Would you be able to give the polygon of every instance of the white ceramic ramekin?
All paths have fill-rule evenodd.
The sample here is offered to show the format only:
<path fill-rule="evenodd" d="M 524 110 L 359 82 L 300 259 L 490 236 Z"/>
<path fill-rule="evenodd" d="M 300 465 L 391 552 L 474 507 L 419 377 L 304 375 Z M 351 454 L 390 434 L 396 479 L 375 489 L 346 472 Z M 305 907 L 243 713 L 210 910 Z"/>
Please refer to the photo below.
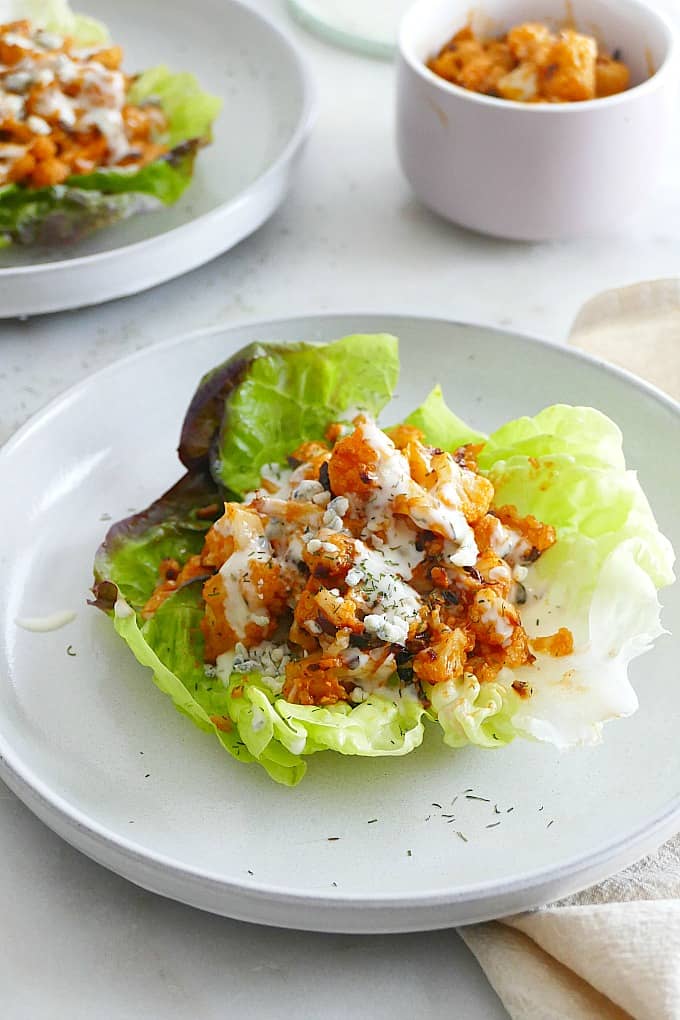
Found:
<path fill-rule="evenodd" d="M 470 0 L 418 0 L 402 20 L 399 45 L 397 103 L 397 146 L 402 167 L 416 194 L 425 204 L 448 219 L 476 231 L 519 240 L 554 239 L 603 230 L 640 208 L 655 184 L 670 134 L 678 87 L 678 56 L 674 33 L 666 20 L 639 0 L 573 0 L 566 8 L 564 0 L 484 0 L 471 11 Z M 472 14 L 472 24 L 485 34 L 499 34 L 524 21 L 547 21 L 557 27 L 572 17 L 580 30 L 593 33 L 610 51 L 619 50 L 631 69 L 633 87 L 621 94 L 585 102 L 561 104 L 525 104 L 473 93 L 441 79 L 425 65 L 455 31 L 468 23 Z"/>

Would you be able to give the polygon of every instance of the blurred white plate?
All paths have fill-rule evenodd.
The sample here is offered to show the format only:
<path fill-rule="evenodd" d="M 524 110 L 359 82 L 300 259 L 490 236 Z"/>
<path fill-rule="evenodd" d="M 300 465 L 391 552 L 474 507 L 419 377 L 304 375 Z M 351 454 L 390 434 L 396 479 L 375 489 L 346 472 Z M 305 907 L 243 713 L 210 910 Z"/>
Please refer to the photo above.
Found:
<path fill-rule="evenodd" d="M 104 615 L 85 605 L 94 551 L 112 520 L 146 505 L 182 474 L 175 452 L 182 417 L 200 375 L 243 345 L 257 339 L 330 339 L 352 332 L 389 330 L 401 338 L 402 374 L 390 419 L 412 410 L 438 379 L 456 411 L 484 430 L 557 401 L 596 405 L 623 426 L 629 463 L 638 470 L 662 528 L 680 549 L 680 480 L 676 469 L 680 430 L 680 408 L 634 378 L 566 349 L 482 327 L 384 314 L 305 318 L 215 330 L 150 348 L 84 381 L 34 418 L 0 451 L 0 620 L 0 775 L 34 812 L 75 847 L 142 886 L 208 910 L 261 923 L 331 931 L 380 932 L 438 928 L 525 909 L 598 880 L 644 854 L 680 825 L 678 718 L 680 714 L 680 585 L 663 593 L 665 623 L 677 630 L 634 664 L 633 677 L 642 703 L 636 716 L 608 725 L 603 745 L 562 754 L 550 747 L 519 741 L 499 751 L 447 749 L 434 727 L 419 750 L 403 758 L 377 760 L 316 754 L 301 785 L 293 790 L 276 786 L 259 767 L 240 765 L 175 710 L 135 660 Z M 16 627 L 15 618 L 77 609 L 77 621 L 54 633 L 32 634 Z M 459 796 L 468 789 L 489 802 Z M 455 812 L 455 825 L 440 815 Z"/>
<path fill-rule="evenodd" d="M 290 185 L 298 155 L 313 123 L 313 89 L 298 53 L 281 31 L 252 9 L 234 0 L 193 0 L 190 6 L 180 0 L 118 0 L 114 5 L 103 0 L 74 0 L 75 7 L 104 21 L 124 50 L 124 66 L 127 71 L 142 70 L 160 63 L 196 74 L 203 88 L 223 98 L 223 108 L 215 124 L 213 143 L 198 154 L 193 181 L 177 204 L 156 212 L 142 215 L 105 229 L 74 246 L 35 250 L 14 245 L 0 252 L 0 317 L 21 316 L 80 307 L 139 292 L 195 268 L 228 249 L 260 226 L 281 203 Z"/>

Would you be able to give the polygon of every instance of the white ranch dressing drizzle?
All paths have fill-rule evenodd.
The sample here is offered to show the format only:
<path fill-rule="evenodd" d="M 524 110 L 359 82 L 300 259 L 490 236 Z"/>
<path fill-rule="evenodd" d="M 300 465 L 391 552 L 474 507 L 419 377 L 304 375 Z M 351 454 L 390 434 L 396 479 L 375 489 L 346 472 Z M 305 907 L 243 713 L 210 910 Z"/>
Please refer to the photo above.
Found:
<path fill-rule="evenodd" d="M 365 419 L 357 425 L 357 430 L 365 441 L 377 455 L 377 462 L 372 472 L 372 492 L 365 505 L 364 511 L 367 519 L 366 532 L 375 532 L 392 517 L 391 506 L 395 498 L 400 495 L 408 495 L 412 486 L 408 462 L 402 453 L 398 451 L 389 437 L 371 420 Z"/>
<path fill-rule="evenodd" d="M 23 114 L 25 103 L 23 97 L 12 94 L 0 94 L 0 118 L 5 119 L 15 119 Z"/>
<path fill-rule="evenodd" d="M 416 546 L 416 534 L 413 526 L 404 518 L 395 517 L 388 523 L 384 542 L 377 536 L 373 536 L 373 543 L 383 554 L 387 563 L 394 568 L 406 581 L 410 580 L 416 567 L 421 563 L 425 556 L 425 549 L 419 550 Z"/>
<path fill-rule="evenodd" d="M 433 525 L 458 546 L 449 553 L 450 563 L 459 566 L 473 566 L 479 555 L 473 532 L 460 508 L 461 498 L 455 482 L 460 482 L 462 470 L 450 457 L 450 479 L 430 491 L 422 490 L 422 500 L 417 499 L 419 487 L 411 479 L 408 461 L 384 432 L 372 421 L 364 420 L 357 427 L 365 440 L 379 457 L 373 472 L 375 488 L 367 504 L 367 532 L 373 532 L 381 528 L 391 517 L 391 505 L 396 497 L 402 495 L 411 497 L 409 515 L 418 527 L 429 529 Z"/>
<path fill-rule="evenodd" d="M 259 624 L 265 627 L 269 620 L 258 602 L 258 595 L 254 585 L 248 579 L 249 566 L 253 562 L 265 563 L 271 560 L 272 552 L 271 546 L 252 512 L 239 508 L 234 516 L 231 528 L 225 532 L 218 521 L 216 527 L 223 533 L 230 534 L 234 541 L 234 550 L 224 563 L 219 572 L 225 591 L 224 609 L 227 622 L 238 638 L 242 641 L 246 635 L 246 628 L 249 622 L 255 622 L 254 617 L 259 617 L 265 621 Z"/>
<path fill-rule="evenodd" d="M 516 565 L 520 559 L 530 551 L 530 544 L 521 534 L 505 526 L 497 519 L 490 537 L 491 548 L 498 557 L 507 561 L 511 567 Z"/>
<path fill-rule="evenodd" d="M 65 127 L 70 128 L 75 127 L 77 119 L 74 100 L 66 95 L 59 89 L 52 85 L 41 95 L 35 105 L 38 115 L 49 118 L 55 114 Z"/>
<path fill-rule="evenodd" d="M 95 109 L 80 117 L 77 123 L 78 128 L 96 127 L 106 139 L 109 154 L 107 162 L 115 164 L 124 158 L 131 151 L 128 141 L 121 113 L 117 109 Z"/>
<path fill-rule="evenodd" d="M 6 32 L 3 36 L 3 40 L 6 45 L 24 50 L 29 50 L 33 48 L 32 41 L 20 34 L 15 32 Z"/>
<path fill-rule="evenodd" d="M 122 72 L 109 70 L 95 60 L 86 65 L 83 74 L 83 85 L 77 98 L 78 104 L 84 111 L 77 124 L 78 128 L 97 127 L 106 139 L 109 152 L 109 163 L 117 163 L 130 152 L 130 148 L 121 111 L 125 101 L 125 80 Z"/>
<path fill-rule="evenodd" d="M 49 135 L 51 131 L 50 125 L 42 118 L 36 115 L 30 115 L 27 119 L 27 125 L 34 134 L 43 135 Z"/>
<path fill-rule="evenodd" d="M 27 631 L 35 633 L 46 633 L 58 630 L 75 620 L 77 615 L 75 611 L 68 610 L 60 611 L 40 617 L 23 617 L 15 619 L 16 625 Z"/>
<path fill-rule="evenodd" d="M 406 642 L 411 624 L 417 619 L 423 603 L 415 590 L 403 580 L 397 567 L 390 565 L 383 553 L 377 550 L 371 549 L 358 539 L 355 544 L 356 552 L 355 562 L 346 578 L 352 598 L 372 611 L 365 616 L 364 624 L 368 633 L 374 633 L 383 641 L 402 645 Z"/>
<path fill-rule="evenodd" d="M 486 605 L 481 617 L 483 623 L 492 627 L 496 634 L 503 639 L 503 647 L 507 646 L 511 640 L 514 632 L 514 628 L 503 615 L 495 604 L 487 601 Z"/>
<path fill-rule="evenodd" d="M 473 530 L 467 521 L 460 508 L 465 495 L 463 481 L 465 469 L 460 467 L 451 456 L 447 455 L 446 469 L 449 477 L 436 484 L 431 491 L 431 496 L 438 501 L 440 509 L 439 517 L 441 522 L 448 526 L 452 533 L 450 536 L 457 545 L 458 549 L 448 555 L 450 562 L 457 566 L 475 566 L 479 553 Z"/>

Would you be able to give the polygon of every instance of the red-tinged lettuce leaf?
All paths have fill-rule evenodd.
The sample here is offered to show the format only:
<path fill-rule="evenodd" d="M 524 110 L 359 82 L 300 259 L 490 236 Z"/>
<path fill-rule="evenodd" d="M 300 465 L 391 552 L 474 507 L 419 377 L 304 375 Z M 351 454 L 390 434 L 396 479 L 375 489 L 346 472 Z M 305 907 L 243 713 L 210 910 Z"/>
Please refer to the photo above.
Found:
<path fill-rule="evenodd" d="M 172 558 L 182 564 L 202 548 L 206 532 L 222 511 L 223 500 L 219 489 L 207 473 L 188 473 L 174 486 L 146 509 L 112 525 L 96 554 L 94 568 L 93 604 L 105 611 L 111 611 L 119 594 L 138 612 L 149 599 L 159 580 L 159 565 L 163 559 Z"/>
<path fill-rule="evenodd" d="M 189 468 L 209 462 L 212 477 L 239 498 L 258 485 L 262 468 L 267 463 L 284 464 L 289 453 L 306 440 L 322 440 L 329 422 L 351 419 L 361 410 L 376 416 L 390 400 L 399 375 L 397 339 L 387 334 L 348 336 L 328 344 L 255 344 L 245 348 L 203 378 L 186 416 L 179 449 L 180 460 Z"/>
<path fill-rule="evenodd" d="M 179 588 L 165 600 L 150 618 L 144 620 L 139 612 L 157 584 L 159 564 L 163 558 L 172 557 L 182 563 L 202 548 L 205 533 L 220 512 L 221 494 L 207 474 L 189 473 L 147 509 L 113 525 L 96 554 L 92 605 L 112 614 L 115 630 L 125 641 L 140 664 L 151 669 L 155 685 L 171 698 L 176 708 L 202 730 L 214 734 L 223 748 L 241 763 L 255 760 L 242 739 L 236 722 L 230 718 L 231 692 L 204 667 L 204 639 L 199 625 L 203 615 L 202 578 L 197 578 Z M 284 785 L 293 786 L 303 777 L 306 767 L 300 758 L 275 741 L 256 758 L 273 779 Z"/>
<path fill-rule="evenodd" d="M 30 190 L 23 185 L 13 184 L 0 188 L 0 243 L 49 246 L 74 243 L 99 229 L 141 213 L 158 210 L 177 201 L 190 182 L 199 141 L 195 140 L 182 144 L 141 169 L 131 171 L 124 168 L 103 168 L 90 174 L 70 177 L 65 184 Z"/>
<path fill-rule="evenodd" d="M 179 459 L 189 471 L 208 468 L 211 449 L 220 429 L 224 414 L 225 404 L 231 392 L 241 383 L 254 360 L 267 355 L 267 349 L 263 344 L 254 343 L 243 348 L 226 361 L 203 376 L 191 401 L 183 422 L 178 450 Z"/>

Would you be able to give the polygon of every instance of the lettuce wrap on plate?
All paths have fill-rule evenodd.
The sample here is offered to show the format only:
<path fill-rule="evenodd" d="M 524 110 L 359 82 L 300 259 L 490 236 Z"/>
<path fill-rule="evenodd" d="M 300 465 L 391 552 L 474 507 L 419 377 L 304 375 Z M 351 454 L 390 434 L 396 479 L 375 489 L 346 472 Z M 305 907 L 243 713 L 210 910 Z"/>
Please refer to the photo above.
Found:
<path fill-rule="evenodd" d="M 51 245 L 73 242 L 97 229 L 142 212 L 151 211 L 176 202 L 191 181 L 197 150 L 210 141 L 212 125 L 222 101 L 202 91 L 192 73 L 174 73 L 162 65 L 130 77 L 121 71 L 122 52 L 98 21 L 73 13 L 64 0 L 5 0 L 0 6 L 0 246 L 14 243 Z"/>
<path fill-rule="evenodd" d="M 497 748 L 519 737 L 548 741 L 560 747 L 599 740 L 604 722 L 634 712 L 638 702 L 627 677 L 628 664 L 662 633 L 657 589 L 673 582 L 673 551 L 659 529 L 634 472 L 626 470 L 619 428 L 596 409 L 558 405 L 509 423 L 487 437 L 469 427 L 448 408 L 438 386 L 403 423 L 380 429 L 375 420 L 391 399 L 399 371 L 397 339 L 388 335 L 354 335 L 327 345 L 252 344 L 203 377 L 185 418 L 178 452 L 187 474 L 145 511 L 112 526 L 95 558 L 94 603 L 112 616 L 115 628 L 173 703 L 241 762 L 257 762 L 278 782 L 293 786 L 305 775 L 305 757 L 321 750 L 368 756 L 406 755 L 423 741 L 426 719 L 439 727 L 446 745 Z"/>

